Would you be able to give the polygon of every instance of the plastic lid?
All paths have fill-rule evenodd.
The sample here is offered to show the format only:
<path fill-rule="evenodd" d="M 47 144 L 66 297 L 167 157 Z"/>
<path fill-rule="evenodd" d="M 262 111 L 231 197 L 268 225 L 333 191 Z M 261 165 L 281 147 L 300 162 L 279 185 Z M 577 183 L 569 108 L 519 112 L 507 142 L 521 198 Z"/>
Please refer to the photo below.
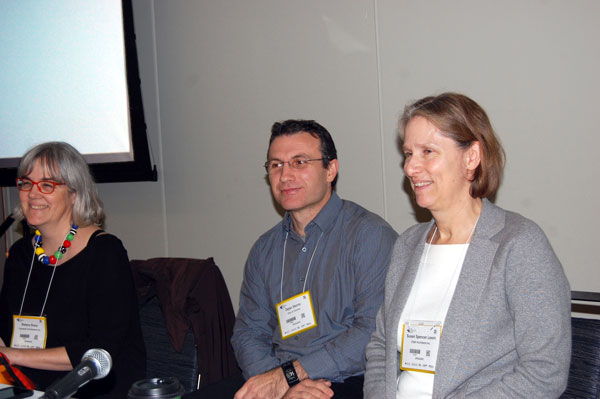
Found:
<path fill-rule="evenodd" d="M 134 383 L 129 390 L 127 398 L 134 399 L 168 398 L 172 399 L 180 397 L 184 393 L 184 389 L 176 377 L 168 377 L 164 378 L 156 378 L 141 380 Z"/>

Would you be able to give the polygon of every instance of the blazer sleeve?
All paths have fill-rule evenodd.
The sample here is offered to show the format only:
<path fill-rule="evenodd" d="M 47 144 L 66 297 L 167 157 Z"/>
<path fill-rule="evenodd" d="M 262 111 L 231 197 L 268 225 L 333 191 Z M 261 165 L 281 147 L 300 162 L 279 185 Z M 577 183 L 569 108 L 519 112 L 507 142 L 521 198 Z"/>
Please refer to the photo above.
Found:
<path fill-rule="evenodd" d="M 545 235 L 539 227 L 529 220 L 513 220 L 514 224 L 519 224 L 518 234 L 503 239 L 510 241 L 500 244 L 505 248 L 502 254 L 496 255 L 505 259 L 505 288 L 508 308 L 514 324 L 514 337 L 518 359 L 511 372 L 500 376 L 487 385 L 479 387 L 474 381 L 468 381 L 447 397 L 452 398 L 558 398 L 566 388 L 571 353 L 570 288 L 561 265 Z M 507 226 L 512 222 L 508 219 Z"/>
<path fill-rule="evenodd" d="M 368 399 L 371 398 L 385 398 L 385 389 L 386 359 L 385 350 L 386 348 L 385 319 L 384 304 L 377 313 L 376 322 L 376 329 L 371 336 L 371 338 L 366 348 L 367 363 L 364 384 L 364 397 Z"/>

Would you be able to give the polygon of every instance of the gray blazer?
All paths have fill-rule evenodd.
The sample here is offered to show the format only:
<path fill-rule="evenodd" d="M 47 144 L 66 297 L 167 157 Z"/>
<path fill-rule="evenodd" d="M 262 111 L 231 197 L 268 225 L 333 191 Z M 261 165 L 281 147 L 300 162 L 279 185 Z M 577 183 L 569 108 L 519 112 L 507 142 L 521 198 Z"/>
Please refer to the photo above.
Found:
<path fill-rule="evenodd" d="M 433 388 L 433 398 L 558 398 L 566 387 L 571 353 L 570 308 L 570 288 L 560 263 L 542 230 L 533 222 L 515 213 L 506 211 L 484 199 L 481 215 L 470 244 L 443 327 Z M 398 323 L 415 278 L 428 232 L 432 226 L 432 221 L 413 226 L 404 232 L 396 242 L 385 284 L 384 302 L 377 315 L 376 328 L 366 349 L 367 363 L 364 388 L 365 399 L 395 399 L 397 378 L 400 372 L 397 345 Z"/>

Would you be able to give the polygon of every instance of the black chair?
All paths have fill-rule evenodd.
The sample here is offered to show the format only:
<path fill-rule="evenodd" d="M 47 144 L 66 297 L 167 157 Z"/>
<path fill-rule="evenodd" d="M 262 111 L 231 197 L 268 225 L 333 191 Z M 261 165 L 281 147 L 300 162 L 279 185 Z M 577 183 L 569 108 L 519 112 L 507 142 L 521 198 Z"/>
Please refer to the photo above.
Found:
<path fill-rule="evenodd" d="M 187 393 L 197 390 L 202 386 L 217 382 L 239 371 L 230 341 L 235 317 L 226 284 L 220 271 L 212 258 L 204 259 L 178 258 L 154 258 L 145 260 L 130 260 L 138 297 L 141 325 L 147 353 L 147 378 L 168 377 L 176 377 L 183 385 Z"/>
<path fill-rule="evenodd" d="M 166 327 L 166 323 L 160 307 L 158 298 L 156 295 L 140 304 L 140 321 L 147 354 L 146 373 L 147 378 L 162 378 L 175 376 L 185 388 L 186 393 L 197 390 L 200 382 L 199 376 L 196 345 L 191 331 L 186 334 L 182 351 L 178 353 L 172 344 Z"/>
<path fill-rule="evenodd" d="M 560 399 L 570 399 L 574 398 L 589 399 L 596 399 L 600 398 L 600 320 L 575 317 L 572 317 L 572 353 L 567 388 Z M 600 293 L 573 291 L 571 300 L 596 302 L 600 302 Z M 575 303 L 572 308 L 577 311 Z"/>

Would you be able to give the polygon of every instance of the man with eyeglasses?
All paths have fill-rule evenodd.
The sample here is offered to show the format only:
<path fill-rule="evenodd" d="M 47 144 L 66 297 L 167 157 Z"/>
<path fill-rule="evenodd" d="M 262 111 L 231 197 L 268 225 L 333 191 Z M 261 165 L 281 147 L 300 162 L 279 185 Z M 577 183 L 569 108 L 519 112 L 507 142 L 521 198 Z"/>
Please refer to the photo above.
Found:
<path fill-rule="evenodd" d="M 385 274 L 397 233 L 383 219 L 352 202 L 341 200 L 334 191 L 339 167 L 335 145 L 328 131 L 314 120 L 288 120 L 273 124 L 265 166 L 274 199 L 286 212 L 283 220 L 260 237 L 251 249 L 246 265 L 232 342 L 243 376 L 237 384 L 242 387 L 235 393 L 235 399 L 268 398 L 362 398 L 362 384 L 365 365 L 365 348 L 375 327 L 375 315 L 382 301 Z"/>

